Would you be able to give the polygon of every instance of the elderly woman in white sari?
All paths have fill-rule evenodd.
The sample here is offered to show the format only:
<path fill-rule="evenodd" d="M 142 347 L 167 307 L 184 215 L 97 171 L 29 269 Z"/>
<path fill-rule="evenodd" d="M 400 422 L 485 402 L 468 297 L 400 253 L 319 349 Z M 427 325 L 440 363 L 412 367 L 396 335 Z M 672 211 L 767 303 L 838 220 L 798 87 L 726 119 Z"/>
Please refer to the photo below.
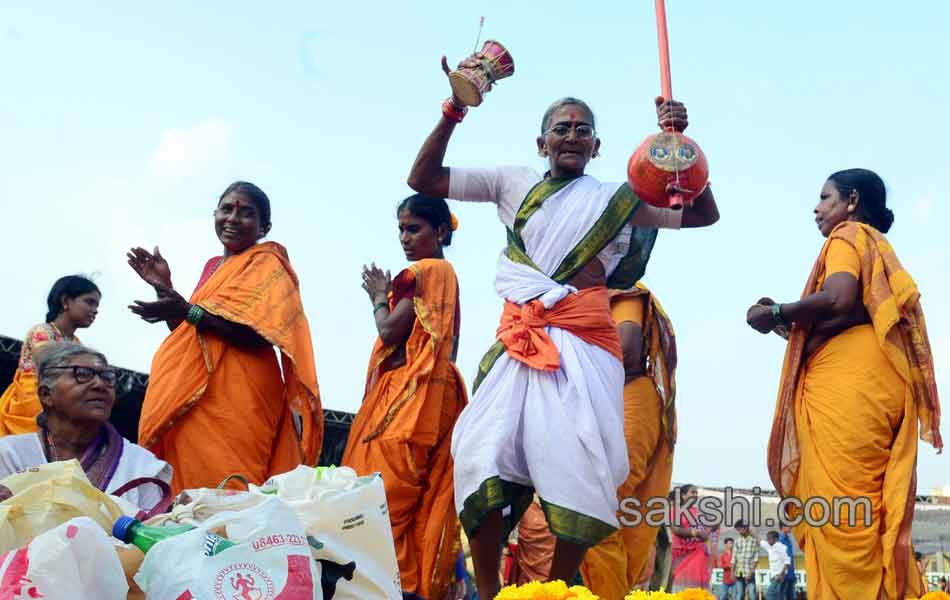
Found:
<path fill-rule="evenodd" d="M 496 341 L 480 364 L 472 399 L 455 426 L 452 445 L 456 507 L 471 542 L 480 598 L 497 595 L 499 550 L 506 528 L 517 522 L 536 490 L 557 543 L 549 578 L 571 581 L 587 549 L 617 530 L 617 490 L 629 472 L 623 425 L 624 372 L 619 338 L 610 315 L 608 288 L 630 288 L 643 274 L 659 228 L 706 227 L 719 219 L 713 194 L 707 186 L 691 206 L 679 212 L 643 204 L 626 183 L 603 183 L 583 172 L 600 147 L 592 110 L 582 101 L 571 97 L 556 101 L 543 116 L 536 150 L 550 163 L 545 175 L 523 166 L 463 170 L 442 165 L 449 140 L 466 111 L 452 97 L 444 103 L 442 117 L 421 148 L 407 182 L 413 189 L 430 196 L 493 204 L 508 232 L 508 245 L 499 259 L 495 290 L 506 302 Z M 656 99 L 660 126 L 684 130 L 688 119 L 683 104 Z M 478 64 L 476 56 L 463 64 Z"/>
<path fill-rule="evenodd" d="M 115 390 L 117 372 L 109 366 L 105 356 L 80 344 L 65 344 L 56 346 L 40 355 L 38 363 L 38 390 L 42 411 L 37 418 L 39 432 L 0 437 L 0 478 L 55 461 L 78 460 L 91 483 L 104 492 L 115 493 L 146 511 L 152 510 L 167 498 L 172 474 L 171 466 L 155 457 L 151 452 L 122 438 L 109 421 L 116 397 Z M 128 484 L 144 478 L 148 481 L 129 490 Z M 10 495 L 9 489 L 0 488 L 0 500 Z"/>

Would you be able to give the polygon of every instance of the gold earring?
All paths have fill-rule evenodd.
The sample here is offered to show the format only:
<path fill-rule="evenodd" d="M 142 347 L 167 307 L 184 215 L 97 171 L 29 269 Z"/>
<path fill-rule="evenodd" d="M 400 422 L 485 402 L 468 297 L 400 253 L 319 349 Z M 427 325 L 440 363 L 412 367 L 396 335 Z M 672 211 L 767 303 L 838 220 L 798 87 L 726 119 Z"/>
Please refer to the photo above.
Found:
<path fill-rule="evenodd" d="M 853 204 L 852 204 L 848 206 L 848 212 L 850 213 L 854 213 L 856 206 Z"/>

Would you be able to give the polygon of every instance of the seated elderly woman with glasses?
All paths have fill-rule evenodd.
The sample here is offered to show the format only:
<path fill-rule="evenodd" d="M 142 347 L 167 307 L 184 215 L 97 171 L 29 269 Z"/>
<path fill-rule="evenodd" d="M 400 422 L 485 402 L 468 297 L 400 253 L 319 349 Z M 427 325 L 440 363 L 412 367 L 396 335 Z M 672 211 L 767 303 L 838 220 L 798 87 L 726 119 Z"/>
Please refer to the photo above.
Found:
<path fill-rule="evenodd" d="M 114 493 L 147 511 L 159 505 L 169 492 L 168 484 L 172 477 L 172 467 L 145 449 L 122 438 L 109 421 L 115 401 L 116 371 L 110 367 L 104 355 L 79 344 L 61 344 L 38 356 L 38 392 L 43 411 L 37 416 L 38 432 L 0 437 L 0 479 L 24 470 L 57 461 L 78 459 L 91 483 L 104 492 Z M 127 491 L 128 484 L 142 478 L 150 481 Z M 9 490 L 0 486 L 0 501 L 9 496 Z"/>

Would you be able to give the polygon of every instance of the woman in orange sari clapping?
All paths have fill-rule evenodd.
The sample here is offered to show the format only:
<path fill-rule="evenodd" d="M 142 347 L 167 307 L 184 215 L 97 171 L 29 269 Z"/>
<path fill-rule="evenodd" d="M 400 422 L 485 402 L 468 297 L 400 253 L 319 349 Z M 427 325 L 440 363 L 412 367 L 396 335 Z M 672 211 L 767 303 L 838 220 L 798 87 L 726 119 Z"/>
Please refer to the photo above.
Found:
<path fill-rule="evenodd" d="M 270 476 L 291 470 L 301 463 L 314 465 L 321 449 L 323 426 L 309 327 L 303 310 L 298 281 L 285 248 L 274 242 L 260 242 L 271 229 L 270 203 L 265 193 L 251 183 L 237 182 L 225 189 L 214 212 L 215 231 L 224 248 L 221 256 L 209 259 L 189 302 L 173 288 L 169 266 L 156 247 L 154 254 L 137 247 L 128 254 L 129 265 L 159 293 L 156 302 L 135 302 L 129 309 L 149 323 L 165 321 L 171 331 L 154 357 L 139 428 L 139 443 L 174 466 L 173 490 L 214 486 L 236 473 L 259 485 Z M 274 347 L 280 352 L 280 365 Z"/>
<path fill-rule="evenodd" d="M 374 264 L 363 271 L 363 286 L 373 304 L 373 315 L 379 335 L 371 355 L 363 403 L 352 426 L 342 462 L 362 475 L 380 471 L 383 475 L 404 598 L 443 599 L 460 546 L 460 527 L 454 508 L 453 463 L 450 450 L 452 429 L 467 400 L 464 383 L 454 362 L 459 330 L 458 282 L 452 265 L 443 257 L 443 248 L 449 245 L 457 223 L 443 198 L 428 198 L 418 194 L 405 199 L 397 208 L 400 242 L 410 265 L 393 279 Z"/>

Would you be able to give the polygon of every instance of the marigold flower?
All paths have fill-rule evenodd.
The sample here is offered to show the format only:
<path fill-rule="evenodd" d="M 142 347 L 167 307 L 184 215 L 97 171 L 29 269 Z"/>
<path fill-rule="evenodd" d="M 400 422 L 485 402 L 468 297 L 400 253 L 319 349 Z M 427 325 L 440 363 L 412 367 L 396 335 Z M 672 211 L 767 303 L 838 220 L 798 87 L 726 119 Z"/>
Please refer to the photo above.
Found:
<path fill-rule="evenodd" d="M 559 580 L 551 582 L 543 583 L 535 581 L 519 586 L 514 585 L 503 588 L 494 600 L 600 600 L 599 597 L 583 586 L 576 586 L 568 587 L 565 582 Z"/>
<path fill-rule="evenodd" d="M 693 588 L 676 593 L 670 593 L 662 590 L 653 592 L 645 591 L 632 591 L 626 596 L 624 600 L 715 600 L 715 598 L 709 591 L 698 588 Z"/>

